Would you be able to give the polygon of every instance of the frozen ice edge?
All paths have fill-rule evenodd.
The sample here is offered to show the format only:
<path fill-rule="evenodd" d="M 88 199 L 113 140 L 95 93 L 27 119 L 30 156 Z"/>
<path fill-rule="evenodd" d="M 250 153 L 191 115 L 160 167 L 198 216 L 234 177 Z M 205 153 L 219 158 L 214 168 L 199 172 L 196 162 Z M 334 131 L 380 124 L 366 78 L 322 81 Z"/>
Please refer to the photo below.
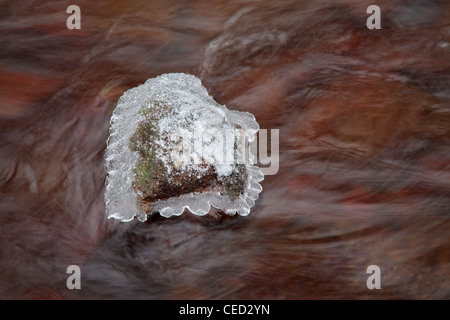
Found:
<path fill-rule="evenodd" d="M 181 196 L 162 201 L 157 201 L 153 206 L 154 210 L 159 211 L 160 215 L 168 218 L 174 215 L 179 216 L 187 209 L 194 214 L 202 216 L 208 214 L 212 206 L 223 211 L 229 215 L 233 215 L 237 213 L 242 216 L 248 215 L 259 195 L 262 190 L 262 186 L 258 182 L 263 181 L 263 176 L 258 167 L 248 165 L 247 170 L 249 170 L 247 189 L 245 193 L 238 199 L 234 201 L 215 192 L 194 193 L 182 195 Z"/>
<path fill-rule="evenodd" d="M 180 73 L 173 73 L 159 76 L 148 80 L 143 84 L 126 91 L 119 100 L 118 104 L 111 117 L 110 124 L 110 132 L 105 153 L 105 166 L 107 173 L 105 194 L 106 214 L 109 219 L 114 219 L 124 222 L 131 221 L 136 217 L 141 221 L 147 220 L 147 214 L 138 208 L 138 199 L 133 187 L 135 176 L 133 171 L 138 161 L 138 155 L 129 149 L 128 144 L 138 125 L 144 118 L 139 112 L 144 104 L 149 101 L 155 86 L 163 84 L 171 84 L 173 88 L 168 90 L 180 89 L 177 85 L 185 90 L 188 84 L 191 93 L 196 89 L 194 93 L 207 102 L 213 107 L 220 108 L 230 122 L 238 124 L 246 131 L 249 142 L 253 141 L 260 127 L 251 113 L 232 110 L 220 105 L 209 95 L 199 79 L 194 76 Z M 237 213 L 244 216 L 249 214 L 250 210 L 254 205 L 262 189 L 260 183 L 264 177 L 259 167 L 252 165 L 254 156 L 250 154 L 249 163 L 245 164 L 247 172 L 247 187 L 244 193 L 237 199 L 233 201 L 227 196 L 223 196 L 216 192 L 208 192 L 187 194 L 165 200 L 158 200 L 152 206 L 153 212 L 158 211 L 163 216 L 168 218 L 174 215 L 181 215 L 186 209 L 197 215 L 205 215 L 211 210 L 211 206 L 223 210 L 226 214 L 233 215 Z"/>

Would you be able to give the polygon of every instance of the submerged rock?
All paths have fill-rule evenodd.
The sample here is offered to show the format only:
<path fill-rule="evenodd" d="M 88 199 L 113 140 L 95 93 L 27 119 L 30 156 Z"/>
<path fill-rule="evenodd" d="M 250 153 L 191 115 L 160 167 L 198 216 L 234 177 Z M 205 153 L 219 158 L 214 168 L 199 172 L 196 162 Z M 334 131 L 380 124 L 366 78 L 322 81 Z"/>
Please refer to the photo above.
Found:
<path fill-rule="evenodd" d="M 215 101 L 195 76 L 184 74 L 164 74 L 124 93 L 112 115 L 109 138 L 105 155 L 107 173 L 105 197 L 107 217 L 123 221 L 130 221 L 136 216 L 142 221 L 146 220 L 147 214 L 158 212 L 165 217 L 182 214 L 186 209 L 197 215 L 206 215 L 212 206 L 230 215 L 238 214 L 247 216 L 263 188 L 257 183 L 263 180 L 263 175 L 258 167 L 253 165 L 254 157 L 249 147 L 260 127 L 252 114 L 228 109 Z"/>

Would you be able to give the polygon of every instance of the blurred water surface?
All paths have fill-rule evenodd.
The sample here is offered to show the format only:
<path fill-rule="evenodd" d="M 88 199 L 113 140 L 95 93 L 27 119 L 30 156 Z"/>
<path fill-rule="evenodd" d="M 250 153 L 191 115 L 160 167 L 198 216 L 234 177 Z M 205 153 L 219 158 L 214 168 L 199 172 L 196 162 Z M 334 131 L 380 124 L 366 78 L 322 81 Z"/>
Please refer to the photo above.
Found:
<path fill-rule="evenodd" d="M 382 11 L 382 30 L 366 29 L 366 9 L 373 1 L 187 1 L 78 1 L 82 13 L 81 30 L 66 30 L 67 3 L 60 1 L 0 1 L 0 278 L 0 298 L 151 298 L 155 299 L 190 298 L 296 299 L 301 298 L 449 298 L 450 228 L 450 10 L 449 1 L 378 1 Z M 108 134 L 109 118 L 121 93 L 153 76 L 169 72 L 186 72 L 199 76 L 210 93 L 229 108 L 253 112 L 263 129 L 280 129 L 280 169 L 277 175 L 265 177 L 263 194 L 248 217 L 235 217 L 218 222 L 211 218 L 188 215 L 167 219 L 156 216 L 146 222 L 119 223 L 105 219 L 103 198 L 105 174 L 103 155 Z M 80 265 L 82 273 L 82 291 L 71 291 L 66 288 L 67 265 Z M 366 267 L 379 264 L 382 274 L 382 290 L 366 289 Z"/>

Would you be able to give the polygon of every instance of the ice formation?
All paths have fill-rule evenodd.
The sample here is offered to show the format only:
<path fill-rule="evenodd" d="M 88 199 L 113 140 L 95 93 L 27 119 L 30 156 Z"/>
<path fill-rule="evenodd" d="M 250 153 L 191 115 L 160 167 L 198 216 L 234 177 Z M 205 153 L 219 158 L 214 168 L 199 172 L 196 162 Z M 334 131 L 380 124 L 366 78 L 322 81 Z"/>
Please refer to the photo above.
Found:
<path fill-rule="evenodd" d="M 247 215 L 262 189 L 259 183 L 263 178 L 260 168 L 254 165 L 254 156 L 249 150 L 249 143 L 254 140 L 259 126 L 251 113 L 230 110 L 216 102 L 202 85 L 200 80 L 193 75 L 181 74 L 165 74 L 148 80 L 143 84 L 124 93 L 111 117 L 110 134 L 105 155 L 107 173 L 105 199 L 107 216 L 121 221 L 130 221 L 135 217 L 144 222 L 148 214 L 158 212 L 165 217 L 182 214 L 186 209 L 195 215 L 206 215 L 212 206 L 230 215 L 238 214 Z"/>

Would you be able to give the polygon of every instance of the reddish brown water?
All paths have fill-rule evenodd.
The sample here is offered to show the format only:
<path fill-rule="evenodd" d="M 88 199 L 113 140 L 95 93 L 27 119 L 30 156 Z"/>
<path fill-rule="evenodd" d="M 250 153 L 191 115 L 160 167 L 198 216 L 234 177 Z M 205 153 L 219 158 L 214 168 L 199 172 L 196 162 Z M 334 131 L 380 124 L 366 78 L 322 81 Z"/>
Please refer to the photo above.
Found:
<path fill-rule="evenodd" d="M 319 298 L 450 298 L 450 6 L 449 1 L 377 1 L 382 10 L 382 30 L 366 29 L 366 9 L 373 1 L 226 1 L 130 1 L 79 1 L 82 13 L 82 30 L 68 31 L 65 1 L 0 1 L 0 288 L 0 298 L 247 298 L 304 299 Z M 103 198 L 105 174 L 103 157 L 111 113 L 120 94 L 154 76 L 169 72 L 186 72 L 199 76 L 211 94 L 231 108 L 253 112 L 263 129 L 280 128 L 280 169 L 277 175 L 265 177 L 262 195 L 248 217 L 237 217 L 218 223 L 212 218 L 187 215 L 169 219 L 155 217 L 145 223 L 121 224 L 105 219 Z M 66 287 L 66 266 L 74 264 L 81 266 L 82 290 L 69 291 Z M 373 263 L 381 267 L 382 290 L 368 290 L 366 268 Z"/>

